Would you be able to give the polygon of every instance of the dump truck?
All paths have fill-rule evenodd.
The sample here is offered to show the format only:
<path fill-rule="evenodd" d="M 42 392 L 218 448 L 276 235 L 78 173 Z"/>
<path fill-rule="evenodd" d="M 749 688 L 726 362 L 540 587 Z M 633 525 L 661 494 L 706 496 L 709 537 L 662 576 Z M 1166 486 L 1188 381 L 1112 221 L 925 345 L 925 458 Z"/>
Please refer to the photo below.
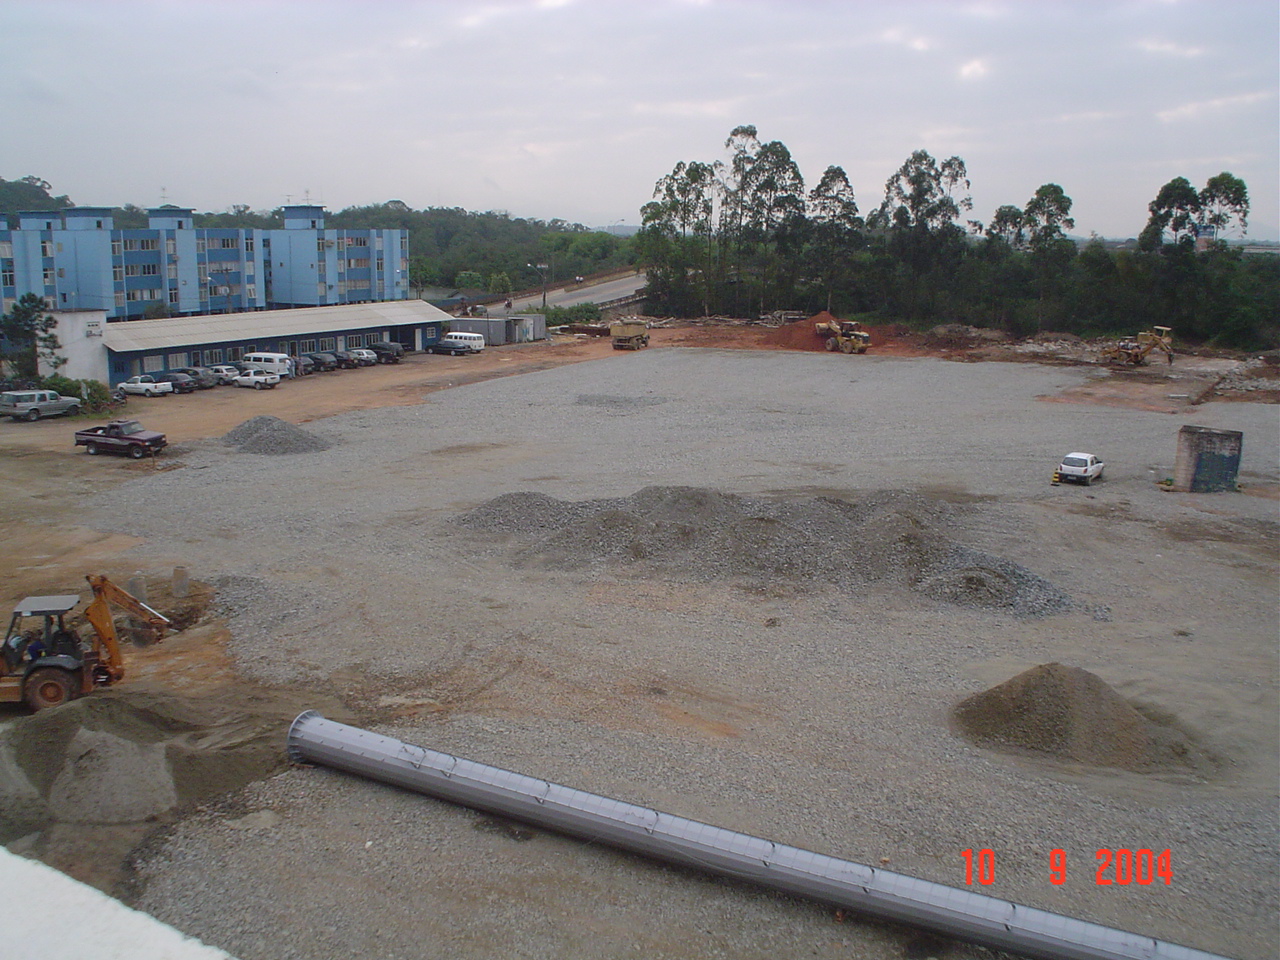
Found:
<path fill-rule="evenodd" d="M 94 596 L 83 612 L 92 633 L 87 643 L 67 622 L 67 615 L 81 602 L 78 594 L 27 597 L 16 605 L 0 652 L 0 702 L 25 702 L 36 712 L 86 695 L 99 686 L 108 686 L 124 678 L 124 666 L 111 608 L 119 606 L 144 625 L 155 639 L 161 639 L 171 624 L 170 620 L 100 574 L 86 576 Z"/>
<path fill-rule="evenodd" d="M 833 352 L 837 350 L 846 354 L 864 354 L 870 345 L 870 334 L 863 330 L 859 321 L 820 321 L 815 324 L 815 334 L 826 339 L 826 349 Z"/>
<path fill-rule="evenodd" d="M 1146 363 L 1148 355 L 1154 351 L 1163 352 L 1166 356 L 1169 364 L 1173 363 L 1172 335 L 1171 328 L 1163 326 L 1155 326 L 1150 330 L 1141 332 L 1131 339 L 1122 340 L 1109 349 L 1105 357 L 1109 362 L 1130 365 L 1141 365 Z"/>
<path fill-rule="evenodd" d="M 615 350 L 627 349 L 638 350 L 648 345 L 649 340 L 647 324 L 643 321 L 631 320 L 629 321 L 614 321 L 609 328 L 609 333 L 612 339 L 612 345 Z"/>

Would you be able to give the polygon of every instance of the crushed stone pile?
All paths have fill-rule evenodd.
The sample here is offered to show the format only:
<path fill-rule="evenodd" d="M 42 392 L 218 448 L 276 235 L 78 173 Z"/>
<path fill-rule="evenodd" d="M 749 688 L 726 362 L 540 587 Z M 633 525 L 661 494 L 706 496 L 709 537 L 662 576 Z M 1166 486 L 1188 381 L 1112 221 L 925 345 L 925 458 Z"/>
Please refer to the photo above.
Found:
<path fill-rule="evenodd" d="M 962 732 L 981 745 L 1004 750 L 1025 750 L 1055 758 L 1143 773 L 1178 772 L 1209 776 L 1216 771 L 1219 761 L 1167 718 L 1156 719 L 1142 713 L 1096 675 L 1080 668 L 1053 663 L 1038 665 L 990 689 L 967 698 L 953 709 L 953 718 Z"/>
<path fill-rule="evenodd" d="M 647 565 L 658 571 L 677 571 L 681 577 L 701 580 L 758 577 L 826 580 L 839 583 L 889 581 L 905 584 L 933 598 L 954 604 L 1010 610 L 1021 615 L 1045 615 L 1069 609 L 1072 600 L 1065 592 L 1013 562 L 974 551 L 951 542 L 937 529 L 956 509 L 951 504 L 914 493 L 891 491 L 870 494 L 857 503 L 829 497 L 794 500 L 767 500 L 684 486 L 651 486 L 629 497 L 570 503 L 537 493 L 509 493 L 485 503 L 460 519 L 468 527 L 511 535 L 525 542 L 515 550 L 515 564 L 574 570 L 610 563 Z"/>
<path fill-rule="evenodd" d="M 237 788 L 273 773 L 283 766 L 284 718 L 247 708 L 230 696 L 200 701 L 136 689 L 102 692 L 13 721 L 0 734 L 0 842 L 8 842 L 56 823 L 97 824 L 140 823 Z"/>
<path fill-rule="evenodd" d="M 250 419 L 240 424 L 224 435 L 223 441 L 246 453 L 277 455 L 316 452 L 328 449 L 331 443 L 297 426 L 270 415 L 262 415 Z"/>

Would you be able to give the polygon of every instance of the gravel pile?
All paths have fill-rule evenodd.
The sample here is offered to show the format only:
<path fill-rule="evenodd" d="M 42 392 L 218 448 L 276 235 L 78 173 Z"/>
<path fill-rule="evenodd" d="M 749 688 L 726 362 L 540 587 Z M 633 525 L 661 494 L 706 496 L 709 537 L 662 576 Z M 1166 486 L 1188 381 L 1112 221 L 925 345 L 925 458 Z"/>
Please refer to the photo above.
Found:
<path fill-rule="evenodd" d="M 232 445 L 242 452 L 258 454 L 281 455 L 317 452 L 329 449 L 332 443 L 296 426 L 271 415 L 261 415 L 245 421 L 223 436 L 224 442 Z"/>
<path fill-rule="evenodd" d="M 574 571 L 607 563 L 635 565 L 696 580 L 785 577 L 824 580 L 838 584 L 889 580 L 911 586 L 936 599 L 969 606 L 1007 608 L 1019 614 L 1042 616 L 1069 610 L 1072 601 L 1065 592 L 1013 562 L 955 545 L 938 528 L 955 510 L 951 505 L 917 494 L 890 491 L 866 495 L 853 503 L 829 497 L 784 500 L 756 498 L 691 487 L 651 486 L 630 497 L 571 503 L 534 493 L 504 495 L 459 518 L 464 525 L 513 534 L 531 541 L 514 553 L 515 563 Z"/>

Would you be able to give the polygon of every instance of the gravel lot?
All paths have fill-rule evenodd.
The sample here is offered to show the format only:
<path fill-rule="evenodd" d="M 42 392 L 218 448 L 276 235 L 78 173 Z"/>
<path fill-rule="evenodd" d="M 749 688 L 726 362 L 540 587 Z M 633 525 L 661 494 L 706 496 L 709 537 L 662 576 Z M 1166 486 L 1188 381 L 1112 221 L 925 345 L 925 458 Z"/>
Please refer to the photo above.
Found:
<path fill-rule="evenodd" d="M 1249 960 L 1277 955 L 1276 500 L 1254 494 L 1280 482 L 1280 436 L 1275 405 L 1208 403 L 1189 421 L 1154 412 L 1040 401 L 1097 376 L 1086 368 L 700 349 L 655 349 L 432 393 L 423 404 L 339 415 L 304 425 L 328 450 L 270 456 L 213 440 L 182 445 L 183 469 L 145 475 L 94 498 L 85 522 L 146 538 L 148 564 L 181 564 L 217 588 L 240 670 L 253 680 L 338 694 L 394 737 L 746 832 L 953 885 L 963 885 L 962 849 L 994 849 L 997 881 L 982 892 Z M 834 917 L 831 910 L 501 823 L 468 811 L 322 769 L 296 768 L 196 812 L 137 856 L 137 907 L 242 958 L 697 957 L 890 957 L 940 955 L 943 945 L 910 930 Z M 636 557 L 546 554 L 534 519 L 487 526 L 462 519 L 501 495 L 532 493 L 568 502 L 631 497 L 648 486 L 679 486 L 794 504 L 828 496 L 858 507 L 906 492 L 881 535 L 899 544 L 904 523 L 932 542 L 963 546 L 1071 602 L 1042 609 L 956 604 L 861 568 L 797 571 Z M 1169 716 L 1221 761 L 1217 777 L 1140 774 L 991 752 L 957 737 L 947 721 L 952 705 L 1033 665 L 1055 661 L 1094 672 L 1127 698 Z M 1244 430 L 1244 494 L 1171 496 L 1151 482 L 1171 475 L 1182 423 Z M 1174 885 L 1098 885 L 1094 852 L 1101 848 L 1172 850 Z M 1089 488 L 1049 486 L 1049 473 L 1068 449 L 1095 452 L 1107 462 L 1107 481 Z M 1067 883 L 1049 883 L 1049 851 L 1067 851 Z M 990 956 L 960 945 L 948 957 Z"/>

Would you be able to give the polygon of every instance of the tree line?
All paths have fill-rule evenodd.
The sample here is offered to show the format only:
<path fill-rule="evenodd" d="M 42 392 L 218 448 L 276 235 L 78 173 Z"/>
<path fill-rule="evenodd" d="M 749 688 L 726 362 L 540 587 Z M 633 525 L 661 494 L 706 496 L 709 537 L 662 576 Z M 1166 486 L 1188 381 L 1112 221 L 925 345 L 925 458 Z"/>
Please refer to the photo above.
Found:
<path fill-rule="evenodd" d="M 642 208 L 642 228 L 637 237 L 637 264 L 648 273 L 651 310 L 678 316 L 763 314 L 776 309 L 831 310 L 841 316 L 865 315 L 887 321 L 960 322 L 1003 329 L 1020 336 L 1051 330 L 1089 336 L 1132 331 L 1155 324 L 1171 325 L 1184 340 L 1251 349 L 1280 346 L 1280 256 L 1246 254 L 1221 239 L 1230 231 L 1247 227 L 1248 186 L 1228 172 L 1212 178 L 1198 191 L 1183 177 L 1163 186 L 1148 206 L 1149 220 L 1134 249 L 1114 249 L 1097 238 L 1081 245 L 1070 238 L 1072 198 L 1058 184 L 1045 183 L 1021 206 L 1001 205 L 987 224 L 971 218 L 970 176 L 960 156 L 939 161 L 923 150 L 914 151 L 888 180 L 878 204 L 863 216 L 844 169 L 830 165 L 810 190 L 785 144 L 761 141 L 755 126 L 736 127 L 725 142 L 727 160 L 681 162 L 655 185 L 652 201 Z"/>

